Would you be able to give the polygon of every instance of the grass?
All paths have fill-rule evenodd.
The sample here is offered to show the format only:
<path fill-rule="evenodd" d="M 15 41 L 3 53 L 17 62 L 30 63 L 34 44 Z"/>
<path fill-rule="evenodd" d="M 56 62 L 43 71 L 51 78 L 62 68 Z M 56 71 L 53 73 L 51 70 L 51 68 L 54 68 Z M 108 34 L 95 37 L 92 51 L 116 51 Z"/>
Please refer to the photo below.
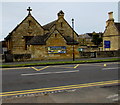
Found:
<path fill-rule="evenodd" d="M 11 67 L 23 67 L 32 66 L 45 65 L 55 65 L 66 64 L 70 64 L 83 63 L 90 63 L 94 62 L 92 63 L 102 62 L 106 62 L 110 61 L 108 62 L 113 61 L 120 61 L 120 58 L 113 58 L 109 59 L 105 59 L 93 60 L 86 60 L 72 61 L 66 61 L 52 62 L 47 62 L 33 63 L 23 64 L 9 65 L 0 65 L 0 67 L 4 68 Z"/>

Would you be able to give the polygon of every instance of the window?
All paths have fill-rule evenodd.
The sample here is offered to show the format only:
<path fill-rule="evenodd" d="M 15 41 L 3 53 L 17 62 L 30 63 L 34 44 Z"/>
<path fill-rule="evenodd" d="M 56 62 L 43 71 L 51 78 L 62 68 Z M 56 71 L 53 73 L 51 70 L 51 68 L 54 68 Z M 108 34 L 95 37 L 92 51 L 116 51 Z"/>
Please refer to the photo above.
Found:
<path fill-rule="evenodd" d="M 29 26 L 31 26 L 31 20 L 28 20 Z"/>
<path fill-rule="evenodd" d="M 63 22 L 61 22 L 61 27 L 63 27 Z"/>
<path fill-rule="evenodd" d="M 25 36 L 25 50 L 27 50 L 27 47 L 28 43 L 31 39 L 32 38 L 34 37 L 32 36 Z"/>
<path fill-rule="evenodd" d="M 55 37 L 57 37 L 57 34 L 55 34 Z"/>

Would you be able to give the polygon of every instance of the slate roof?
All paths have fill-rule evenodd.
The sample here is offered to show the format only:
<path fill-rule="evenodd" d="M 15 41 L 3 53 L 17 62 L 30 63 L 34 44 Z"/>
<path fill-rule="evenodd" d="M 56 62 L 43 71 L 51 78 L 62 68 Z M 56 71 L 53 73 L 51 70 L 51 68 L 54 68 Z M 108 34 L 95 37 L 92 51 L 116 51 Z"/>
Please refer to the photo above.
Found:
<path fill-rule="evenodd" d="M 35 36 L 26 44 L 31 45 L 46 45 L 46 42 L 47 40 L 53 32 L 52 33 L 48 33 L 44 35 L 40 36 L 42 35 L 36 36 Z M 69 36 L 64 36 L 62 35 L 65 40 L 66 40 L 66 44 L 71 45 L 75 44 L 74 45 L 80 44 L 75 40 L 73 40 L 73 38 Z"/>
<path fill-rule="evenodd" d="M 41 35 L 35 36 L 26 44 L 30 45 L 45 45 L 46 43 L 47 38 L 48 38 L 50 33 L 47 33 L 47 34 L 41 36 Z"/>
<path fill-rule="evenodd" d="M 63 36 L 66 41 L 68 45 L 74 45 L 72 44 L 77 45 L 79 44 L 79 41 L 78 43 L 75 39 L 74 41 L 73 38 L 69 36 Z"/>
<path fill-rule="evenodd" d="M 98 33 L 94 33 L 97 35 L 101 36 L 102 38 L 103 34 L 104 33 L 100 32 Z M 91 37 L 93 36 L 93 33 L 85 33 Z"/>
<path fill-rule="evenodd" d="M 52 26 L 54 26 L 57 20 L 56 20 L 54 21 L 53 21 L 43 26 L 43 27 L 45 30 L 49 30 Z"/>
<path fill-rule="evenodd" d="M 119 32 L 120 32 L 120 23 L 115 23 L 115 25 Z"/>
<path fill-rule="evenodd" d="M 91 37 L 93 36 L 93 33 L 85 33 Z"/>
<path fill-rule="evenodd" d="M 86 34 L 79 35 L 80 38 L 92 39 L 92 35 L 90 34 L 89 36 L 86 32 Z"/>

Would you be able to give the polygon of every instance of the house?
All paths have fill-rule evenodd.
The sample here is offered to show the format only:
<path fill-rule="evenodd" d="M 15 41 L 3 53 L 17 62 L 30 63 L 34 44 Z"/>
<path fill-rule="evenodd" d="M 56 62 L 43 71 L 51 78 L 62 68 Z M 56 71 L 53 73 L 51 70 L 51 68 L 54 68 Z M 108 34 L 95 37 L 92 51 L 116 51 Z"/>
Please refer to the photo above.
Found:
<path fill-rule="evenodd" d="M 100 48 L 102 44 L 101 42 L 99 46 L 97 46 L 93 41 L 94 37 L 95 38 L 102 38 L 103 33 L 101 32 L 98 33 L 94 32 L 92 33 L 87 33 L 79 35 L 79 39 L 80 47 L 82 50 L 82 51 L 87 52 L 92 52 L 102 50 Z M 97 39 L 95 40 L 98 41 Z M 95 37 L 95 36 L 96 36 L 97 37 Z"/>
<path fill-rule="evenodd" d="M 36 60 L 40 60 L 59 59 L 68 59 L 73 57 L 73 46 L 74 48 L 75 59 L 81 57 L 79 56 L 78 45 L 79 45 L 78 40 L 78 35 L 68 23 L 65 19 L 64 17 L 64 13 L 62 10 L 57 14 L 58 16 L 59 17 L 55 20 L 43 26 L 40 25 L 37 20 L 33 17 L 31 13 L 32 9 L 30 7 L 26 10 L 28 10 L 28 14 L 22 22 L 14 28 L 12 32 L 5 38 L 5 40 L 7 44 L 7 49 L 9 53 L 13 55 L 13 61 L 17 61 Z"/>
<path fill-rule="evenodd" d="M 114 12 L 110 12 L 108 13 L 109 17 L 109 18 L 106 22 L 106 26 L 103 36 L 103 51 L 115 51 L 120 50 L 120 43 L 119 45 L 120 37 L 120 23 L 118 22 L 114 22 L 113 13 Z"/>

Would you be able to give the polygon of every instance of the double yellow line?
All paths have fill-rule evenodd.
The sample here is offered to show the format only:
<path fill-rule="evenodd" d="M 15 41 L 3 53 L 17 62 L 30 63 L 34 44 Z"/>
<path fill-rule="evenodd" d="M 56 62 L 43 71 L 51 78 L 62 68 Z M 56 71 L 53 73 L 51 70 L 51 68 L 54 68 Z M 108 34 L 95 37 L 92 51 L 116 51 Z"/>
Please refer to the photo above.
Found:
<path fill-rule="evenodd" d="M 31 94 L 38 93 L 47 92 L 56 91 L 70 89 L 74 89 L 86 87 L 97 86 L 107 85 L 112 84 L 116 84 L 120 83 L 120 80 L 114 80 L 110 81 L 106 81 L 98 82 L 90 83 L 82 84 L 72 85 L 64 86 L 54 87 L 46 88 L 36 89 L 28 90 L 16 91 L 6 92 L 0 93 L 0 96 L 13 96 L 18 95 Z"/>

